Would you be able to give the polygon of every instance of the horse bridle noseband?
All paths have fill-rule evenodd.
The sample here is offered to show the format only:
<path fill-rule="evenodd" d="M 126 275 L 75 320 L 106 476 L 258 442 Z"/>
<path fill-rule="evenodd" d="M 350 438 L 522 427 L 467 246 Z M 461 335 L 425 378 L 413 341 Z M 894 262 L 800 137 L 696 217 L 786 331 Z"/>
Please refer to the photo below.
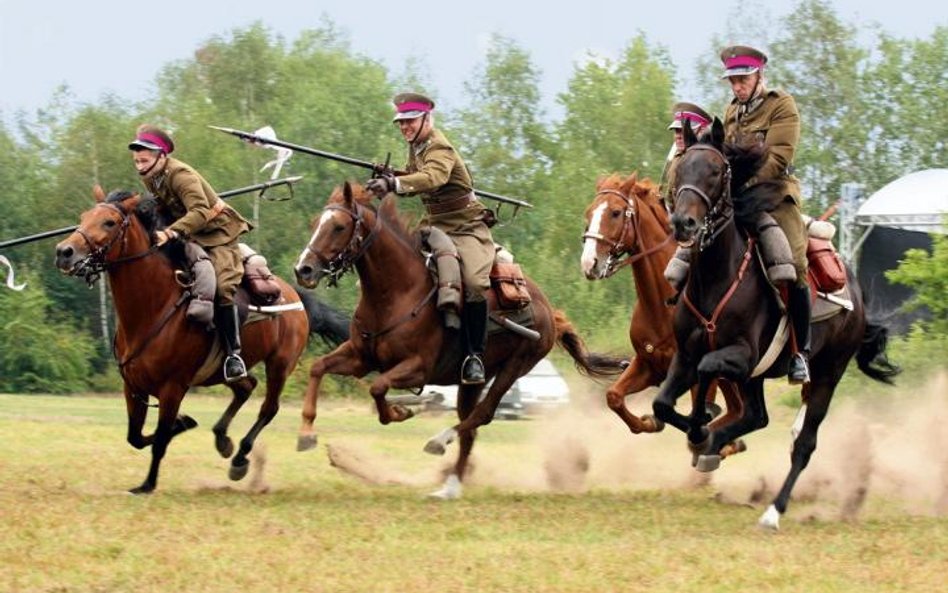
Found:
<path fill-rule="evenodd" d="M 684 184 L 678 187 L 675 196 L 676 203 L 683 192 L 689 191 L 698 195 L 704 203 L 707 210 L 698 233 L 698 250 L 702 251 L 709 246 L 733 218 L 733 204 L 731 192 L 731 165 L 727 158 L 719 149 L 707 144 L 696 144 L 689 147 L 688 150 L 705 150 L 710 151 L 719 157 L 723 163 L 725 172 L 722 178 L 722 196 L 715 202 L 700 188 L 691 184 Z"/>
<path fill-rule="evenodd" d="M 92 287 L 102 274 L 111 267 L 154 254 L 159 247 L 153 244 L 144 252 L 128 256 L 122 257 L 127 245 L 126 234 L 131 221 L 131 215 L 113 203 L 99 202 L 94 207 L 104 207 L 116 211 L 122 218 L 118 231 L 105 243 L 97 247 L 87 233 L 82 228 L 77 227 L 75 232 L 83 238 L 89 250 L 89 254 L 74 266 L 72 274 L 85 280 L 88 286 Z M 111 250 L 114 244 L 121 239 L 121 246 L 118 257 L 110 261 L 106 261 L 106 256 Z"/>
<path fill-rule="evenodd" d="M 377 237 L 382 224 L 381 216 L 376 214 L 376 224 L 368 231 L 368 235 L 364 235 L 359 231 L 368 227 L 362 214 L 363 208 L 358 202 L 354 202 L 354 210 L 335 204 L 327 205 L 324 210 L 334 210 L 343 212 L 349 215 L 354 221 L 353 229 L 348 243 L 344 249 L 323 264 L 323 272 L 329 277 L 327 282 L 330 287 L 335 287 L 342 276 L 352 269 L 357 260 L 361 258 Z M 306 250 L 310 253 L 322 264 L 324 258 L 312 248 L 312 240 L 306 246 Z"/>
<path fill-rule="evenodd" d="M 599 190 L 594 198 L 604 195 L 616 195 L 625 202 L 624 221 L 622 229 L 617 240 L 613 241 L 599 233 L 584 232 L 582 236 L 583 240 L 592 239 L 611 246 L 606 260 L 604 273 L 602 278 L 610 277 L 623 267 L 631 264 L 658 251 L 672 240 L 672 235 L 668 235 L 666 240 L 650 248 L 645 248 L 640 229 L 640 220 L 633 193 L 628 196 L 617 190 L 611 188 Z M 628 245 L 624 242 L 629 233 L 634 230 L 635 234 L 635 245 Z M 632 248 L 638 249 L 634 254 Z"/>

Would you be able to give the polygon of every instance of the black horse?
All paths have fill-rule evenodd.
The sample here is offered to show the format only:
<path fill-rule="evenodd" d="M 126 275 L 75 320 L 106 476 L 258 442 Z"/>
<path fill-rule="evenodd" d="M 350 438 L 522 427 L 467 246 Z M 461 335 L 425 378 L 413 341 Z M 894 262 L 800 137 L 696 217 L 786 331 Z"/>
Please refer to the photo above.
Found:
<path fill-rule="evenodd" d="M 772 341 L 787 334 L 781 304 L 754 250 L 754 240 L 744 236 L 738 220 L 756 208 L 770 209 L 773 199 L 782 199 L 775 184 L 763 181 L 739 192 L 768 156 L 764 144 L 738 145 L 724 142 L 723 126 L 717 118 L 700 142 L 685 125 L 686 150 L 678 166 L 676 206 L 671 222 L 677 242 L 691 248 L 691 275 L 676 310 L 673 324 L 679 349 L 653 406 L 655 416 L 687 433 L 697 469 L 710 472 L 720 464 L 720 448 L 739 437 L 767 425 L 768 419 L 764 397 L 764 379 L 787 375 L 790 357 L 789 346 L 771 348 Z M 848 293 L 852 306 L 812 325 L 811 382 L 803 387 L 803 404 L 794 426 L 791 467 L 782 488 L 760 520 L 760 525 L 777 530 L 795 484 L 815 449 L 818 428 L 826 414 L 835 389 L 853 355 L 861 371 L 875 380 L 890 383 L 899 370 L 885 359 L 887 328 L 867 321 L 861 290 L 848 269 Z M 706 393 L 713 380 L 720 378 L 732 382 L 739 390 L 743 406 L 742 416 L 734 423 L 709 431 L 703 396 L 696 398 L 690 417 L 674 411 L 675 400 L 697 383 L 700 393 Z"/>

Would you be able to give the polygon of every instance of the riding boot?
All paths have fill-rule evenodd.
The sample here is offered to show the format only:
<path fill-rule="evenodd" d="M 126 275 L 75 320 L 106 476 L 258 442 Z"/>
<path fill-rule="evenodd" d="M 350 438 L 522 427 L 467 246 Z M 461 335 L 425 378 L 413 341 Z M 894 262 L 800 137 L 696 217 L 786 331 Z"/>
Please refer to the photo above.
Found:
<path fill-rule="evenodd" d="M 797 351 L 792 357 L 788 374 L 790 384 L 804 384 L 810 381 L 809 365 L 808 361 L 810 352 L 811 320 L 811 309 L 810 290 L 807 285 L 794 284 L 789 287 L 788 304 L 788 311 L 793 329 L 797 347 Z"/>
<path fill-rule="evenodd" d="M 488 311 L 488 304 L 486 300 L 474 302 L 465 302 L 463 310 L 463 325 L 466 353 L 467 355 L 463 362 L 461 372 L 461 383 L 466 385 L 475 384 L 484 384 L 486 380 L 486 373 L 482 358 L 485 348 L 487 333 Z"/>
<path fill-rule="evenodd" d="M 234 303 L 227 305 L 217 305 L 217 325 L 220 337 L 225 348 L 226 356 L 223 367 L 225 381 L 229 383 L 247 376 L 247 370 L 244 362 L 240 356 L 241 345 L 240 340 L 240 328 L 237 307 Z"/>

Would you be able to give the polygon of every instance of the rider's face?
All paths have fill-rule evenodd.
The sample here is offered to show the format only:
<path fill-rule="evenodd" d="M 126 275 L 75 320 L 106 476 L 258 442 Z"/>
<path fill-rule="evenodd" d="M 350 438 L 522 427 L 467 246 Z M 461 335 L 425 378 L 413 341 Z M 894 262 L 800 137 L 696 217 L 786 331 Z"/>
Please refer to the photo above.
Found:
<path fill-rule="evenodd" d="M 733 94 L 742 103 L 748 101 L 751 97 L 756 86 L 757 81 L 759 77 L 759 73 L 755 72 L 750 74 L 730 76 L 728 79 L 730 83 Z"/>
<path fill-rule="evenodd" d="M 159 161 L 165 157 L 163 153 L 157 151 L 147 150 L 137 150 L 132 153 L 133 162 L 136 170 L 141 177 L 147 178 L 161 169 Z"/>
<path fill-rule="evenodd" d="M 397 123 L 401 133 L 407 142 L 422 140 L 426 139 L 427 135 L 430 130 L 430 118 L 421 116 L 411 119 L 406 119 L 398 120 Z"/>

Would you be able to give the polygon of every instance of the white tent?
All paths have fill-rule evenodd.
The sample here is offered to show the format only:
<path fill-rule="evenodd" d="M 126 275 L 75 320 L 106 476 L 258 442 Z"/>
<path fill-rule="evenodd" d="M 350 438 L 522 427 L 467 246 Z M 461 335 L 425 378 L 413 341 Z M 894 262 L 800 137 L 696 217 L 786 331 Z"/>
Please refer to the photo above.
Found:
<path fill-rule="evenodd" d="M 892 181 L 871 195 L 859 208 L 856 214 L 856 224 L 863 226 L 882 226 L 924 233 L 948 233 L 945 222 L 948 211 L 948 169 L 929 169 L 912 173 Z"/>

